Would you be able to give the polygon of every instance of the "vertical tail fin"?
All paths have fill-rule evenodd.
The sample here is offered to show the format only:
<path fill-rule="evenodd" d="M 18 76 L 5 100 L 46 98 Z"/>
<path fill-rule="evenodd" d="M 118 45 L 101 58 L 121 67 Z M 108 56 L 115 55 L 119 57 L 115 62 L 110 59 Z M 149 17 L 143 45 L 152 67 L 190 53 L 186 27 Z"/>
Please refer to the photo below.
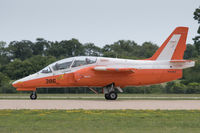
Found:
<path fill-rule="evenodd" d="M 188 31 L 188 27 L 177 27 L 165 41 L 152 57 L 147 60 L 182 60 L 183 58 L 184 52 L 186 48 L 186 40 Z"/>

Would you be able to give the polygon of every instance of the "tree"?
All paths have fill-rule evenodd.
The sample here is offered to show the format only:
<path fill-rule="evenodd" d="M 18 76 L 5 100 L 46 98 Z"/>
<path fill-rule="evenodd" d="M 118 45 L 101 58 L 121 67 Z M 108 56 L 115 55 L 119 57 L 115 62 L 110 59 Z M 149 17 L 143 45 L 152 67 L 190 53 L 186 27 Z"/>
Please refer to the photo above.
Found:
<path fill-rule="evenodd" d="M 33 55 L 45 55 L 45 51 L 49 46 L 49 42 L 42 38 L 37 38 L 35 43 L 31 46 L 33 53 Z"/>
<path fill-rule="evenodd" d="M 0 55 L 6 54 L 5 53 L 6 51 L 5 50 L 6 42 L 2 41 L 0 41 Z"/>
<path fill-rule="evenodd" d="M 194 45 L 190 44 L 187 44 L 186 49 L 186 51 L 184 53 L 184 59 L 188 59 L 192 58 L 197 57 L 198 54 L 196 49 Z"/>
<path fill-rule="evenodd" d="M 16 92 L 15 88 L 12 87 L 9 77 L 0 72 L 0 93 L 11 93 Z"/>
<path fill-rule="evenodd" d="M 8 49 L 9 53 L 11 54 L 11 58 L 13 59 L 17 58 L 21 60 L 24 60 L 31 57 L 33 53 L 32 48 L 33 43 L 31 41 L 25 40 L 21 40 L 23 41 L 14 41 L 10 42 Z"/>
<path fill-rule="evenodd" d="M 189 84 L 191 82 L 200 82 L 200 61 L 198 60 L 196 61 L 195 62 L 195 66 L 191 68 L 185 69 L 183 71 L 183 83 L 185 84 Z"/>
<path fill-rule="evenodd" d="M 48 65 L 56 61 L 56 58 L 52 56 L 47 56 L 35 55 L 37 56 L 32 56 L 31 58 L 24 60 L 30 62 L 31 62 L 33 69 L 34 70 L 33 73 L 37 72 Z M 30 72 L 29 74 L 31 74 Z"/>
<path fill-rule="evenodd" d="M 57 58 L 63 54 L 63 50 L 59 42 L 55 41 L 57 42 L 50 42 L 48 49 L 46 51 L 47 56 L 53 56 Z"/>
<path fill-rule="evenodd" d="M 172 86 L 173 93 L 179 94 L 183 93 L 181 94 L 186 93 L 186 86 L 183 84 L 179 83 L 175 83 L 173 87 Z"/>
<path fill-rule="evenodd" d="M 199 55 L 200 55 L 200 27 L 199 25 L 197 32 L 198 35 L 194 38 L 193 38 L 195 46 L 197 50 Z M 200 24 L 200 7 L 196 9 L 194 13 L 194 19 L 198 21 L 198 24 Z"/>
<path fill-rule="evenodd" d="M 15 80 L 21 78 L 22 78 L 29 75 L 37 72 L 48 65 L 51 64 L 51 63 L 56 61 L 55 57 L 49 56 L 45 56 L 37 55 L 23 61 L 19 60 L 20 59 L 15 59 L 15 60 L 11 62 L 7 65 L 2 68 L 2 72 L 6 74 L 8 76 L 13 80 Z"/>
<path fill-rule="evenodd" d="M 115 58 L 117 55 L 117 53 L 116 53 L 112 50 L 111 45 L 105 45 L 102 50 L 104 58 L 105 57 L 111 57 Z"/>
<path fill-rule="evenodd" d="M 173 87 L 175 84 L 175 82 L 171 81 L 173 82 L 168 82 L 165 87 L 166 88 L 166 92 L 164 93 L 173 93 Z"/>
<path fill-rule="evenodd" d="M 137 56 L 138 58 L 139 52 L 139 48 L 142 46 L 136 45 L 138 44 L 133 41 L 127 40 L 120 40 L 118 41 L 113 44 L 109 45 L 105 45 L 102 50 L 103 52 L 103 56 L 110 57 L 124 58 L 135 59 Z"/>
<path fill-rule="evenodd" d="M 96 46 L 92 43 L 86 43 L 84 46 L 85 55 L 90 56 L 101 56 L 102 55 L 101 50 L 102 49 Z"/>
<path fill-rule="evenodd" d="M 191 94 L 194 93 L 192 94 L 197 93 L 199 94 L 200 92 L 200 84 L 195 82 L 192 82 L 188 84 L 187 89 L 187 93 Z"/>
<path fill-rule="evenodd" d="M 84 48 L 82 44 L 76 39 L 73 38 L 73 39 L 65 41 L 65 40 L 60 42 L 60 44 L 63 50 L 63 55 L 66 57 L 70 57 L 84 55 Z"/>
<path fill-rule="evenodd" d="M 9 61 L 8 54 L 6 46 L 6 42 L 0 41 L 0 65 L 4 65 L 8 63 Z"/>
<path fill-rule="evenodd" d="M 4 67 L 3 72 L 4 73 L 8 76 L 13 80 L 14 80 L 25 77 L 25 76 L 29 76 L 28 75 L 33 73 L 34 71 L 32 65 L 29 61 L 24 61 L 24 62 L 18 59 L 15 59 L 15 60 Z"/>
<path fill-rule="evenodd" d="M 155 53 L 158 48 L 158 46 L 157 45 L 152 43 L 153 42 L 144 42 L 141 47 L 140 49 L 139 56 L 147 58 L 149 58 Z"/>
<path fill-rule="evenodd" d="M 76 39 L 72 39 L 70 40 L 64 40 L 60 42 L 51 42 L 48 49 L 47 50 L 47 55 L 55 56 L 57 58 L 63 58 L 77 56 L 83 55 L 85 54 L 84 52 L 84 48 L 82 44 Z"/>

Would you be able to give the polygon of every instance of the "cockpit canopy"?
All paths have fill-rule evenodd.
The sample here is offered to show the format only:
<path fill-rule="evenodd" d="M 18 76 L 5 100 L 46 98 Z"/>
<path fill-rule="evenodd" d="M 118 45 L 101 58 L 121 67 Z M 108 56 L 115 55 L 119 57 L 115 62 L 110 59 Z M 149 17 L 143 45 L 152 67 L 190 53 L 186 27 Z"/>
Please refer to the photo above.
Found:
<path fill-rule="evenodd" d="M 73 57 L 71 58 L 67 58 L 56 62 L 51 65 L 50 65 L 54 71 L 65 69 L 70 68 L 71 65 L 74 59 Z"/>
<path fill-rule="evenodd" d="M 72 68 L 82 66 L 96 63 L 97 57 L 83 56 L 79 56 L 81 57 L 74 57 L 63 59 L 51 64 L 40 71 L 42 73 L 52 73 L 50 72 L 55 71 L 62 70 Z"/>

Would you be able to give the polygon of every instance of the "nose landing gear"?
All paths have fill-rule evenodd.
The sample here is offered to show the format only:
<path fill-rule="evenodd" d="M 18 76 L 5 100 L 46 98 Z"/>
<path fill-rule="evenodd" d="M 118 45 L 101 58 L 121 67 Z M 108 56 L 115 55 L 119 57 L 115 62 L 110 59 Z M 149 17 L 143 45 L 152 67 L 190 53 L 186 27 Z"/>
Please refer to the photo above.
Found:
<path fill-rule="evenodd" d="M 37 95 L 36 91 L 32 91 L 34 92 L 31 92 L 30 97 L 31 100 L 36 100 L 37 99 Z"/>

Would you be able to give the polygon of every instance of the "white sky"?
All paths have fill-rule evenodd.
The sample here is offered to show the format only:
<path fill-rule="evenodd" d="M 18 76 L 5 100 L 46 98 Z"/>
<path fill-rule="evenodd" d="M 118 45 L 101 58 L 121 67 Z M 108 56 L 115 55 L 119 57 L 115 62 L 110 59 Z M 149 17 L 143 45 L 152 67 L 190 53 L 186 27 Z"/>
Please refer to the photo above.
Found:
<path fill-rule="evenodd" d="M 16 40 L 28 40 L 35 41 L 36 38 L 41 37 L 47 40 L 55 41 L 68 40 L 72 38 L 76 38 L 82 43 L 92 42 L 101 47 L 102 47 L 106 44 L 110 44 L 121 39 L 130 40 L 134 40 L 136 43 L 141 44 L 146 41 L 150 41 L 160 46 L 162 43 L 174 29 L 176 26 L 189 26 L 189 32 L 187 40 L 187 43 L 193 43 L 192 38 L 196 35 L 198 26 L 197 22 L 193 18 L 193 12 L 200 4 L 200 0 L 125 0 L 0 0 L 0 40 L 8 42 Z"/>

